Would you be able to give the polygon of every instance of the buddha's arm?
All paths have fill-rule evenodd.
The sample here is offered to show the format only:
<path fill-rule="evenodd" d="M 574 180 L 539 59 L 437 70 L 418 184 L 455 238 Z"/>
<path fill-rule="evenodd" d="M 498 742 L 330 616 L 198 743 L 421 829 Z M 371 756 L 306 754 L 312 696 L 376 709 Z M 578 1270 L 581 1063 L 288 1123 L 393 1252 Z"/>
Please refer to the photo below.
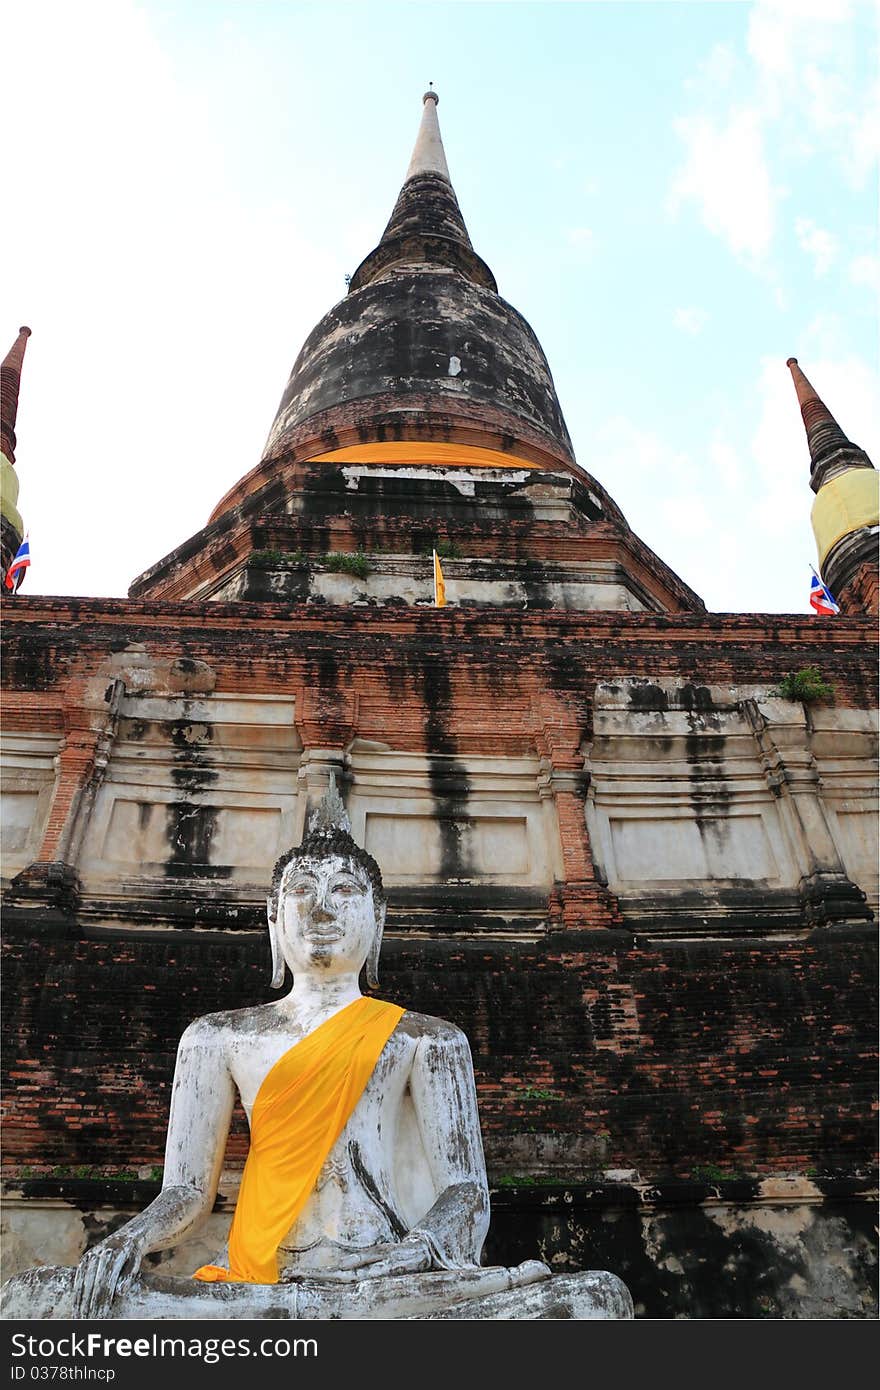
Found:
<path fill-rule="evenodd" d="M 413 1230 L 427 1239 L 435 1265 L 451 1268 L 478 1264 L 489 1223 L 489 1199 L 472 1062 L 467 1040 L 460 1031 L 447 1025 L 420 1038 L 409 1082 L 422 1139 L 439 1197 Z"/>
<path fill-rule="evenodd" d="M 141 1213 L 87 1252 L 78 1266 L 74 1291 L 78 1317 L 106 1317 L 115 1294 L 129 1285 L 137 1273 L 144 1254 L 177 1244 L 210 1213 L 217 1191 L 234 1100 L 234 1086 L 216 1028 L 207 1020 L 198 1020 L 185 1031 L 178 1050 L 168 1127 L 163 1188 L 158 1197 Z"/>

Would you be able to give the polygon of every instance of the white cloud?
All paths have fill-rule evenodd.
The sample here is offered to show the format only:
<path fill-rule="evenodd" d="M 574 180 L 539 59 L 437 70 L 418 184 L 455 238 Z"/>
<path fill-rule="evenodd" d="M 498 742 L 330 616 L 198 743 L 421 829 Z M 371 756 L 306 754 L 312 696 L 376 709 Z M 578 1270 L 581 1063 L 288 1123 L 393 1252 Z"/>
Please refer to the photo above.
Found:
<path fill-rule="evenodd" d="M 688 452 L 676 448 L 655 432 L 621 416 L 608 419 L 597 432 L 602 478 L 610 487 L 634 532 L 714 609 L 737 607 L 735 573 L 741 542 L 734 508 L 719 516 L 713 481 L 702 460 L 698 466 Z M 730 556 L 730 565 L 719 568 L 718 555 Z"/>
<path fill-rule="evenodd" d="M 698 473 L 691 458 L 687 453 L 668 444 L 658 436 L 621 416 L 608 419 L 598 431 L 597 438 L 602 447 L 603 477 L 614 478 L 615 498 L 626 512 L 627 498 L 639 498 L 645 485 L 673 483 L 683 491 L 697 483 Z"/>
<path fill-rule="evenodd" d="M 716 88 L 728 86 L 732 80 L 738 65 L 738 61 L 732 46 L 728 44 L 716 44 L 712 49 L 704 66 L 704 77 Z"/>
<path fill-rule="evenodd" d="M 820 59 L 832 56 L 838 49 L 840 34 L 846 30 L 852 15 L 852 6 L 845 0 L 757 0 L 750 10 L 747 37 L 747 49 L 759 71 L 765 76 L 782 80 L 795 76 L 802 58 Z"/>
<path fill-rule="evenodd" d="M 857 188 L 862 187 L 875 166 L 880 146 L 880 103 L 874 91 L 863 106 L 853 107 L 849 80 L 839 71 L 828 72 L 813 63 L 803 67 L 802 81 L 807 97 L 807 113 L 814 130 L 835 147 L 839 154 L 841 166 L 849 182 Z"/>
<path fill-rule="evenodd" d="M 814 273 L 818 276 L 826 274 L 836 259 L 838 251 L 838 240 L 831 232 L 816 225 L 810 218 L 798 217 L 795 222 L 795 233 L 802 249 L 812 258 Z"/>
<path fill-rule="evenodd" d="M 863 285 L 876 292 L 880 293 L 880 256 L 865 254 L 852 259 L 848 269 L 849 278 L 855 285 Z"/>
<path fill-rule="evenodd" d="M 673 317 L 673 323 L 676 328 L 685 333 L 695 336 L 702 332 L 709 318 L 708 312 L 698 306 L 676 308 Z"/>
<path fill-rule="evenodd" d="M 615 444 L 603 453 L 603 477 L 613 481 L 614 493 L 635 533 L 698 593 L 711 611 L 760 611 L 767 605 L 757 581 L 751 582 L 748 575 L 750 533 L 748 523 L 748 494 L 742 489 L 738 472 L 741 463 L 731 442 L 717 433 L 709 446 L 708 459 L 699 463 L 658 436 L 624 419 L 611 420 L 599 434 Z"/>
<path fill-rule="evenodd" d="M 693 543 L 699 535 L 704 535 L 714 529 L 715 521 L 702 497 L 685 495 L 680 497 L 664 498 L 660 504 L 660 515 L 663 521 L 666 534 Z"/>
<path fill-rule="evenodd" d="M 809 514 L 814 496 L 809 487 L 809 453 L 799 408 L 790 373 L 782 356 L 762 357 L 754 387 L 748 394 L 749 420 L 753 421 L 740 462 L 742 470 L 736 531 L 748 541 L 742 588 L 736 595 L 737 610 L 808 612 L 809 565 L 817 560 Z M 768 605 L 767 594 L 774 594 L 775 601 Z"/>
<path fill-rule="evenodd" d="M 738 452 L 733 443 L 717 431 L 709 445 L 709 462 L 713 476 L 723 489 L 735 490 L 741 482 L 744 474 L 743 465 Z"/>
<path fill-rule="evenodd" d="M 847 179 L 857 187 L 862 186 L 880 150 L 880 103 L 876 90 L 859 100 L 855 75 L 860 44 L 876 37 L 876 29 L 867 24 L 862 29 L 851 21 L 858 15 L 867 17 L 873 7 L 865 4 L 856 7 L 841 0 L 758 0 L 750 12 L 747 47 L 754 64 L 764 115 L 780 120 L 787 135 L 807 153 L 813 140 L 830 144 Z"/>
<path fill-rule="evenodd" d="M 758 4 L 753 7 L 749 17 L 747 40 L 748 52 L 758 66 L 766 72 L 784 76 L 791 71 L 792 55 L 784 18 L 772 5 Z"/>
<path fill-rule="evenodd" d="M 809 487 L 810 463 L 806 436 L 792 380 L 782 356 L 761 358 L 753 388 L 739 395 L 725 425 L 714 430 L 702 458 L 677 449 L 658 434 L 625 417 L 609 418 L 598 433 L 600 476 L 610 486 L 634 531 L 702 597 L 712 611 L 808 613 L 809 567 L 817 561 L 810 516 L 814 495 Z M 816 319 L 798 345 L 802 367 L 849 437 L 876 460 L 880 455 L 880 399 L 874 374 L 863 359 L 841 348 L 834 319 Z"/>
<path fill-rule="evenodd" d="M 5 228 L 17 269 L 5 323 L 31 324 L 19 411 L 20 510 L 31 534 L 33 561 L 26 592 L 117 594 L 140 572 L 201 527 L 225 490 L 257 463 L 297 347 L 332 300 L 331 273 L 337 298 L 345 291 L 335 245 L 306 245 L 304 227 L 289 209 L 245 208 L 204 116 L 158 41 L 145 12 L 128 0 L 97 0 L 85 7 L 52 6 L 52 43 L 46 43 L 46 6 L 15 6 L 7 20 L 7 47 L 20 56 L 6 74 L 4 98 L 11 109 L 28 110 L 7 150 L 6 174 L 20 210 Z M 311 278 L 279 276 L 278 268 L 302 258 Z M 30 400 L 51 401 L 51 409 L 31 409 Z"/>
<path fill-rule="evenodd" d="M 639 424 L 620 417 L 607 421 L 598 434 L 604 481 L 610 485 L 633 530 L 703 598 L 711 612 L 808 612 L 809 565 L 817 559 L 810 519 L 809 455 L 796 397 L 783 358 L 763 358 L 753 389 L 737 399 L 737 409 L 726 426 L 715 429 L 698 461 Z M 844 374 L 854 369 L 857 386 L 847 398 L 846 409 L 868 393 L 857 362 L 842 358 L 835 364 L 819 360 L 816 372 L 835 392 Z"/>
<path fill-rule="evenodd" d="M 794 77 L 803 53 L 816 57 L 828 55 L 834 48 L 838 30 L 846 26 L 851 17 L 852 7 L 844 0 L 757 0 L 750 11 L 747 35 L 747 49 L 759 71 L 766 77 L 784 80 Z"/>
<path fill-rule="evenodd" d="M 708 230 L 724 239 L 737 256 L 756 262 L 761 262 L 769 250 L 775 228 L 778 190 L 774 188 L 765 156 L 764 141 L 760 112 L 753 107 L 731 112 L 724 122 L 707 115 L 683 117 L 675 121 L 675 128 L 687 148 L 685 162 L 673 181 L 670 196 L 670 207 L 674 214 L 686 201 L 695 203 Z"/>
<path fill-rule="evenodd" d="M 756 270 L 765 270 L 777 223 L 776 210 L 783 193 L 768 155 L 805 160 L 821 149 L 829 151 L 845 179 L 855 188 L 862 188 L 875 167 L 880 149 L 880 95 L 875 88 L 866 98 L 858 75 L 864 48 L 875 37 L 871 24 L 852 22 L 866 15 L 871 6 L 852 7 L 843 0 L 758 0 L 750 9 L 743 61 L 725 45 L 716 45 L 685 86 L 692 108 L 673 124 L 685 148 L 684 162 L 671 182 L 670 205 L 674 212 L 685 202 L 695 202 L 706 227 Z M 827 244 L 817 243 L 812 251 L 818 273 L 824 273 L 834 252 Z"/>
<path fill-rule="evenodd" d="M 801 357 L 806 361 L 814 362 L 820 359 L 835 359 L 846 354 L 847 338 L 844 321 L 838 313 L 823 312 L 814 316 L 801 333 L 795 355 Z"/>
<path fill-rule="evenodd" d="M 696 95 L 711 97 L 717 95 L 718 91 L 729 87 L 739 67 L 739 61 L 732 45 L 728 43 L 718 43 L 713 46 L 704 62 L 699 65 L 696 76 L 686 80 L 685 85 L 688 90 Z"/>
<path fill-rule="evenodd" d="M 566 239 L 571 246 L 578 248 L 581 252 L 589 254 L 595 249 L 595 235 L 593 230 L 586 226 L 567 228 L 565 232 Z"/>

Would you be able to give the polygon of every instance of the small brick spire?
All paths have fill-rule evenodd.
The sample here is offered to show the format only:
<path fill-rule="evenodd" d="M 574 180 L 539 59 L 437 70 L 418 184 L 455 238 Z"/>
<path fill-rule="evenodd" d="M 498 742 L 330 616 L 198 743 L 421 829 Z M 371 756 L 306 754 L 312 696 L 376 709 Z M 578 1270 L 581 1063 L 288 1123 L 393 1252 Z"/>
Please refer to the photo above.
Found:
<path fill-rule="evenodd" d="M 811 459 L 810 486 L 816 495 L 811 514 L 821 576 L 835 597 L 843 613 L 876 613 L 878 596 L 876 531 L 878 515 L 877 474 L 867 453 L 849 440 L 798 365 L 796 358 L 787 359 L 804 422 Z"/>
<path fill-rule="evenodd" d="M 834 450 L 853 446 L 800 368 L 796 358 L 790 357 L 786 364 L 791 372 L 806 432 L 812 465 L 816 467 Z"/>
<path fill-rule="evenodd" d="M 31 334 L 31 329 L 23 325 L 19 330 L 18 336 L 0 366 L 0 448 L 10 463 L 14 463 L 14 454 L 16 442 L 15 425 L 17 414 L 21 372 L 27 339 Z"/>

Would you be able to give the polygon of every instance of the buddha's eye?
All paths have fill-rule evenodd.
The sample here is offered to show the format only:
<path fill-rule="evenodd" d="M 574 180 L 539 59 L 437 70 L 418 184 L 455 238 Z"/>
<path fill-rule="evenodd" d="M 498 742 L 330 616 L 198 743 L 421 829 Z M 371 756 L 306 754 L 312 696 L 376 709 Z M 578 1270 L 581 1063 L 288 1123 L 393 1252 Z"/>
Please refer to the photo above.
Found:
<path fill-rule="evenodd" d="M 298 882 L 291 885 L 287 890 L 291 895 L 299 897 L 305 896 L 312 891 L 312 886 L 306 882 Z"/>
<path fill-rule="evenodd" d="M 352 897 L 357 891 L 354 885 L 345 883 L 335 885 L 333 890 L 335 894 L 345 897 Z"/>

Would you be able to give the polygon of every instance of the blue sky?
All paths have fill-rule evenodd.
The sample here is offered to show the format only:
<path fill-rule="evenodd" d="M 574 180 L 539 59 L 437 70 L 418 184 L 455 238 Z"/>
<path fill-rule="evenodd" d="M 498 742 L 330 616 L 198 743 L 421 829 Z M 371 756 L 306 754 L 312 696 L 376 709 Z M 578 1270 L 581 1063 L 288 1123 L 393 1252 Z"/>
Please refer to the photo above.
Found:
<path fill-rule="evenodd" d="M 14 147 L 4 153 L 15 212 L 4 223 L 8 262 L 18 268 L 5 289 L 0 334 L 11 343 L 20 322 L 31 326 L 17 429 L 21 503 L 34 557 L 25 592 L 123 595 L 133 577 L 201 527 L 224 490 L 258 461 L 291 365 L 310 327 L 345 291 L 344 280 L 381 235 L 406 169 L 428 79 L 434 82 L 450 171 L 476 249 L 494 269 L 501 293 L 531 321 L 547 353 L 579 461 L 611 491 L 637 533 L 718 611 L 808 612 L 809 564 L 814 562 L 806 445 L 785 359 L 795 355 L 848 434 L 878 461 L 876 12 L 873 5 L 831 0 L 742 3 L 279 3 L 165 3 L 89 0 L 75 6 L 33 0 L 7 19 L 7 109 L 22 113 Z"/>

